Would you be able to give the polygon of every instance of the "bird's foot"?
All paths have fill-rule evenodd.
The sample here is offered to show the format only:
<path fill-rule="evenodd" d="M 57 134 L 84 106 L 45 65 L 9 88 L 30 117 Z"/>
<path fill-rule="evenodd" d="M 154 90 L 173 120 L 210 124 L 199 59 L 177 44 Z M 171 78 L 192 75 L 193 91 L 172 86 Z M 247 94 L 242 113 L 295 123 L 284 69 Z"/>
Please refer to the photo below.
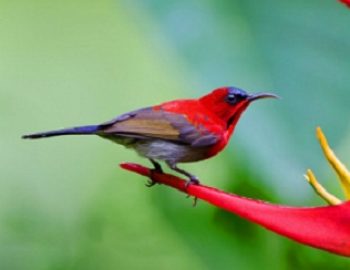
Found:
<path fill-rule="evenodd" d="M 199 179 L 195 176 L 191 175 L 189 180 L 188 180 L 185 185 L 186 191 L 190 185 L 199 185 L 200 183 Z M 197 197 L 194 197 L 193 200 L 193 204 L 192 204 L 194 208 L 197 204 Z M 191 196 L 189 195 L 186 197 L 188 198 Z"/>
<path fill-rule="evenodd" d="M 187 190 L 189 186 L 192 185 L 199 185 L 200 183 L 199 179 L 195 176 L 193 175 L 191 175 L 185 185 L 185 187 Z"/>
<path fill-rule="evenodd" d="M 152 179 L 151 179 L 149 180 L 148 181 L 145 185 L 147 187 L 151 187 L 155 185 L 156 184 L 158 183 Z"/>
<path fill-rule="evenodd" d="M 198 198 L 197 197 L 193 197 L 193 201 L 192 205 L 194 208 L 197 204 Z M 191 196 L 189 195 L 186 197 L 188 198 Z"/>
<path fill-rule="evenodd" d="M 155 168 L 151 169 L 151 179 L 146 184 L 145 183 L 146 187 L 151 187 L 158 183 L 157 182 L 153 180 L 152 174 L 157 173 L 162 174 L 163 172 L 161 165 L 159 163 L 152 159 L 150 159 L 150 160 L 154 167 Z"/>

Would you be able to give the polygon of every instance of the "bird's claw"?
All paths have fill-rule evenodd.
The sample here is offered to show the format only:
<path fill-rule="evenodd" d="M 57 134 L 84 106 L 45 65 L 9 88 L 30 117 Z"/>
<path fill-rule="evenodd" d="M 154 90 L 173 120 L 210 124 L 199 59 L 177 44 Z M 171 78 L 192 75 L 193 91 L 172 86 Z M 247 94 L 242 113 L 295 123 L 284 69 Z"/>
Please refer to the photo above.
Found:
<path fill-rule="evenodd" d="M 151 172 L 150 177 L 151 178 L 146 185 L 145 183 L 146 187 L 151 187 L 155 185 L 156 183 L 157 185 L 157 181 L 153 180 L 153 174 L 156 173 L 163 174 L 163 171 L 161 165 L 159 163 L 152 159 L 150 159 L 151 163 L 153 164 L 154 168 L 149 171 Z"/>
<path fill-rule="evenodd" d="M 192 205 L 194 208 L 197 204 L 198 199 L 199 198 L 195 197 L 194 196 Z M 191 196 L 189 195 L 186 197 L 188 198 Z"/>
<path fill-rule="evenodd" d="M 149 180 L 148 181 L 145 185 L 147 187 L 151 187 L 155 185 L 156 184 L 158 183 L 152 179 L 151 179 Z"/>
<path fill-rule="evenodd" d="M 199 185 L 200 183 L 199 179 L 195 176 L 190 176 L 190 179 L 186 182 L 185 187 L 187 190 L 189 186 L 193 184 L 194 185 Z"/>
<path fill-rule="evenodd" d="M 163 172 L 161 168 L 161 167 L 159 168 L 155 168 L 150 170 L 151 174 L 150 175 L 150 180 L 149 178 L 148 183 L 144 184 L 147 186 L 145 187 L 151 187 L 157 184 L 158 182 L 154 180 L 153 179 L 153 174 L 156 173 L 162 174 Z"/>
<path fill-rule="evenodd" d="M 199 185 L 200 183 L 199 179 L 195 176 L 191 176 L 189 180 L 188 180 L 185 185 L 186 191 L 190 185 Z M 194 197 L 193 202 L 193 206 L 194 208 L 197 204 L 197 197 Z M 191 196 L 189 195 L 186 197 L 188 198 Z"/>

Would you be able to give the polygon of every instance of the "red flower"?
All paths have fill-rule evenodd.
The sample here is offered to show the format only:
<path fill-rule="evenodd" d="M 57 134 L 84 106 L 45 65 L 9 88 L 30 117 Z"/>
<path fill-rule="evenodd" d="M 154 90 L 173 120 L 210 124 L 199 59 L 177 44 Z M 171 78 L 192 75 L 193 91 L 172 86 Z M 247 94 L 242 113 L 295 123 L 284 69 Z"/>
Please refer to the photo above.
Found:
<path fill-rule="evenodd" d="M 326 191 L 317 181 L 311 170 L 309 169 L 306 177 L 319 195 L 328 202 L 332 206 L 314 207 L 295 207 L 276 205 L 254 199 L 246 198 L 224 192 L 214 188 L 202 185 L 191 185 L 186 189 L 186 181 L 173 175 L 158 173 L 140 165 L 131 163 L 124 163 L 120 166 L 127 170 L 149 177 L 152 181 L 172 187 L 204 201 L 228 211 L 257 224 L 261 225 L 267 229 L 306 245 L 321 249 L 340 255 L 350 257 L 350 202 L 343 202 Z M 328 145 L 327 141 L 320 128 L 317 128 L 317 134 L 326 157 L 337 173 L 347 198 L 350 196 L 350 174 L 342 163 L 338 160 L 333 152 Z"/>

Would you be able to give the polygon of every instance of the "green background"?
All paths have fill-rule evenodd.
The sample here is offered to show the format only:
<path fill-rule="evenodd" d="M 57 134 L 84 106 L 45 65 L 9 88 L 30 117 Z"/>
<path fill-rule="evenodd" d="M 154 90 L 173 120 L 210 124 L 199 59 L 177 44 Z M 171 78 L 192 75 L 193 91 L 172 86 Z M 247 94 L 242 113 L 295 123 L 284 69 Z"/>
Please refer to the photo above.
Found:
<path fill-rule="evenodd" d="M 176 191 L 160 186 L 148 189 L 144 186 L 145 180 L 120 169 L 117 164 L 124 161 L 149 163 L 122 147 L 90 136 L 58 138 L 36 141 L 22 141 L 19 136 L 26 133 L 76 125 L 102 122 L 124 112 L 171 99 L 197 97 L 221 85 L 236 85 L 250 92 L 272 91 L 283 99 L 258 101 L 244 115 L 228 148 L 214 159 L 182 166 L 200 177 L 203 183 L 243 195 L 283 204 L 312 206 L 324 204 L 311 190 L 303 178 L 306 168 L 312 167 L 321 181 L 334 193 L 341 196 L 335 177 L 324 160 L 314 135 L 317 124 L 323 128 L 331 144 L 344 162 L 350 166 L 349 86 L 350 82 L 350 10 L 336 1 L 220 0 L 139 1 L 77 0 L 50 1 L 40 0 L 0 0 L 0 269 L 288 269 L 347 269 L 350 265 L 348 259 L 297 244 L 202 202 L 193 209 L 192 201 Z"/>

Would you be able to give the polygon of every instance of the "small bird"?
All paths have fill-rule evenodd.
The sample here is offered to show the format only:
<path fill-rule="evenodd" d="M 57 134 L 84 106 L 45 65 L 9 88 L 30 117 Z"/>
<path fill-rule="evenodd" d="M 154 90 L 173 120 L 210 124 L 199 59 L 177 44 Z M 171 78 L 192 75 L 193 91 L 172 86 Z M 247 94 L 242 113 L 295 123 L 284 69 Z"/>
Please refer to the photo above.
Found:
<path fill-rule="evenodd" d="M 96 135 L 135 150 L 141 156 L 148 158 L 152 163 L 157 171 L 162 172 L 162 169 L 158 161 L 163 161 L 173 170 L 188 177 L 187 185 L 200 183 L 197 177 L 177 166 L 178 163 L 192 162 L 206 159 L 214 156 L 225 148 L 241 115 L 252 101 L 264 98 L 277 98 L 275 94 L 265 93 L 249 94 L 243 90 L 235 87 L 221 87 L 198 99 L 183 99 L 166 102 L 161 104 L 132 111 L 121 115 L 107 122 L 100 124 L 74 127 L 58 130 L 37 133 L 21 136 L 25 139 L 34 139 L 65 135 Z"/>

